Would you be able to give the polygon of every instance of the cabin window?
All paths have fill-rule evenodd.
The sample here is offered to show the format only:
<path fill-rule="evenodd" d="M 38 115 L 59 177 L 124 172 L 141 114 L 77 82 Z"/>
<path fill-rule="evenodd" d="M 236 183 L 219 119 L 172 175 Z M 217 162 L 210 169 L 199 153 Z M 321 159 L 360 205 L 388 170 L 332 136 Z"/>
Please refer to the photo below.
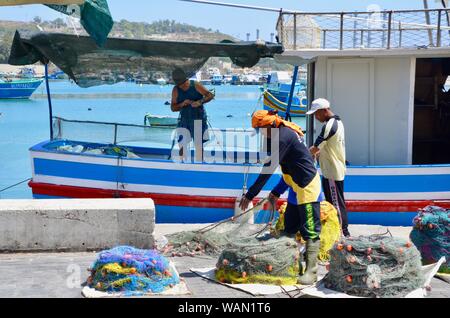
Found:
<path fill-rule="evenodd" d="M 450 163 L 450 58 L 418 58 L 416 64 L 415 88 L 414 99 L 414 120 L 413 143 L 413 164 L 429 164 Z"/>

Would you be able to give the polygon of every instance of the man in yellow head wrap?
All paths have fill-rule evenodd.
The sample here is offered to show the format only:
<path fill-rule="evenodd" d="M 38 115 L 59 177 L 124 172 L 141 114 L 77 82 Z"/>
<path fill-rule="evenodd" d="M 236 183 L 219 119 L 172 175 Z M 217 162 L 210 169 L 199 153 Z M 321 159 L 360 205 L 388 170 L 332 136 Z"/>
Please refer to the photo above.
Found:
<path fill-rule="evenodd" d="M 261 110 L 254 113 L 252 117 L 252 128 L 264 128 L 263 134 L 272 139 L 277 134 L 279 143 L 277 149 L 271 149 L 271 160 L 275 159 L 273 154 L 278 154 L 278 161 L 282 171 L 284 181 L 295 192 L 297 204 L 295 209 L 297 224 L 294 224 L 295 230 L 299 230 L 306 243 L 306 271 L 299 279 L 299 283 L 306 285 L 314 283 L 317 279 L 317 261 L 320 245 L 319 235 L 321 231 L 320 212 L 320 202 L 321 188 L 320 177 L 314 163 L 313 158 L 303 141 L 303 133 L 300 127 L 293 123 L 284 120 L 272 111 Z M 246 210 L 251 200 L 256 197 L 277 167 L 270 162 L 266 162 L 265 167 L 271 167 L 267 171 L 263 170 L 255 182 L 241 199 L 240 208 Z M 271 191 L 271 197 L 275 199 L 279 197 L 278 193 Z"/>

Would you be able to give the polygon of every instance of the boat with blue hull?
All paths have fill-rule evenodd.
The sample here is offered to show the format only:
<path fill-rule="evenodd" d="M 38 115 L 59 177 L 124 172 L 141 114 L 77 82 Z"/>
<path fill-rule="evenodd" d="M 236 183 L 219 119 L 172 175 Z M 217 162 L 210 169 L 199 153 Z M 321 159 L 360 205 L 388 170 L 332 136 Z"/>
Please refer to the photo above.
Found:
<path fill-rule="evenodd" d="M 265 110 L 277 110 L 279 115 L 285 117 L 291 89 L 292 87 L 292 80 L 290 76 L 287 72 L 275 71 L 277 72 L 271 72 L 268 76 L 268 83 L 260 87 L 263 95 L 263 106 Z M 304 80 L 300 80 L 300 82 L 297 81 L 294 85 L 290 113 L 290 117 L 301 117 L 305 116 L 308 104 L 305 92 L 305 84 Z"/>
<path fill-rule="evenodd" d="M 284 102 L 279 99 L 273 94 L 272 94 L 270 90 L 263 91 L 263 106 L 265 110 L 276 110 L 281 117 L 286 117 L 287 107 L 288 109 L 288 103 Z M 305 116 L 308 107 L 306 97 L 294 97 L 291 105 L 289 113 L 291 117 L 301 117 Z"/>
<path fill-rule="evenodd" d="M 169 159 L 170 148 L 139 147 L 127 146 L 126 148 L 137 156 L 133 158 L 120 156 L 83 153 L 71 153 L 61 150 L 61 146 L 74 145 L 99 149 L 109 145 L 63 140 L 44 141 L 30 149 L 33 171 L 32 180 L 29 184 L 32 189 L 34 198 L 78 198 L 149 197 L 155 201 L 157 212 L 157 222 L 166 223 L 204 223 L 213 222 L 233 216 L 236 198 L 242 195 L 242 189 L 255 181 L 261 170 L 260 164 L 231 163 L 226 164 L 202 163 L 176 163 Z M 450 208 L 450 202 L 441 199 L 450 196 L 450 165 L 425 165 L 421 166 L 349 166 L 346 182 L 346 196 L 350 222 L 355 224 L 372 224 L 409 226 L 417 210 L 429 204 L 443 205 Z M 266 197 L 282 176 L 278 170 L 269 180 L 258 198 Z M 235 153 L 224 154 L 229 158 L 250 157 L 255 153 Z M 266 219 L 265 211 L 256 216 L 256 221 Z M 285 202 L 284 197 L 279 203 Z"/>
<path fill-rule="evenodd" d="M 41 84 L 43 81 L 43 79 L 31 79 L 9 80 L 0 80 L 0 99 L 24 99 L 29 98 Z"/>

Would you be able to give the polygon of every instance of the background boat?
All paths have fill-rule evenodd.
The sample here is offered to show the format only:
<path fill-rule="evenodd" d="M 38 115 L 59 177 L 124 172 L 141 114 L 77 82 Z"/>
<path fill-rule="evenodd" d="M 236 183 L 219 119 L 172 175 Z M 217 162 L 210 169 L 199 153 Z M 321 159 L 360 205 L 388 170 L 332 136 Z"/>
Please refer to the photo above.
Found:
<path fill-rule="evenodd" d="M 24 99 L 29 98 L 40 85 L 43 81 L 43 79 L 29 79 L 7 80 L 0 80 L 0 99 Z"/>
<path fill-rule="evenodd" d="M 147 125 L 153 127 L 157 127 L 174 128 L 177 126 L 178 122 L 178 117 L 168 116 L 154 115 L 150 113 L 147 113 L 144 117 L 144 125 Z"/>

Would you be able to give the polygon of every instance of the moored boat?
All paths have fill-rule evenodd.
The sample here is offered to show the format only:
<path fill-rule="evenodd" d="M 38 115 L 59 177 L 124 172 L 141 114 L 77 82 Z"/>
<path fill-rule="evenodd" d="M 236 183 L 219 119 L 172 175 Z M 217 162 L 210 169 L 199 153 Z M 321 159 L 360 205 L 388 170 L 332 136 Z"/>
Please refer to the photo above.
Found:
<path fill-rule="evenodd" d="M 0 99 L 24 99 L 29 98 L 40 85 L 43 81 L 43 79 L 12 79 L 10 80 L 0 79 Z"/>

